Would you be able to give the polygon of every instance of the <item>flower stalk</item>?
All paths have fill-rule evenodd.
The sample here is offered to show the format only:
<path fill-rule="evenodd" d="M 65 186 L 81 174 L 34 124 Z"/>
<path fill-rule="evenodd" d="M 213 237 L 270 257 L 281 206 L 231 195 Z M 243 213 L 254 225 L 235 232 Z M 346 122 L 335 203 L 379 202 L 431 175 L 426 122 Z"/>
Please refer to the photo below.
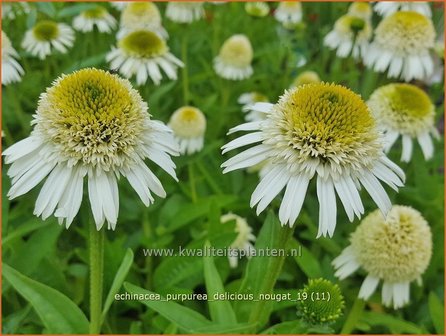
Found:
<path fill-rule="evenodd" d="M 89 246 L 90 280 L 90 334 L 99 334 L 101 327 L 102 295 L 103 289 L 103 266 L 104 244 L 104 230 L 97 230 L 95 225 L 92 221 L 89 225 Z"/>

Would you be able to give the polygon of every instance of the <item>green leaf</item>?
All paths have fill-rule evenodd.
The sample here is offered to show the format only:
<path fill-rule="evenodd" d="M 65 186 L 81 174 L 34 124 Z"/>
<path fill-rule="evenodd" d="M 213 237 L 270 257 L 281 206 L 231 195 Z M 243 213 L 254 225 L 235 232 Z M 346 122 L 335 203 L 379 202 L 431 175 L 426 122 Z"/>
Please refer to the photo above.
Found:
<path fill-rule="evenodd" d="M 303 321 L 299 320 L 295 320 L 293 321 L 288 321 L 284 322 L 274 325 L 263 331 L 259 334 L 307 334 L 308 332 L 308 327 Z"/>
<path fill-rule="evenodd" d="M 257 323 L 238 323 L 240 324 L 226 325 L 220 325 L 218 324 L 207 327 L 196 329 L 192 332 L 195 334 L 234 334 L 245 333 L 251 330 L 256 327 Z"/>
<path fill-rule="evenodd" d="M 230 302 L 226 300 L 214 300 L 214 296 L 225 292 L 224 287 L 221 279 L 216 267 L 212 256 L 205 256 L 203 259 L 205 283 L 208 296 L 208 301 L 209 309 L 212 321 L 221 324 L 228 325 L 237 323 L 236 317 L 234 311 Z M 210 248 L 210 243 L 206 241 L 205 248 Z"/>
<path fill-rule="evenodd" d="M 415 324 L 384 313 L 374 312 L 363 312 L 362 319 L 369 324 L 373 326 L 380 325 L 378 326 L 383 326 L 389 329 L 392 334 L 403 334 L 407 333 L 418 334 L 423 334 L 423 330 L 421 329 Z"/>
<path fill-rule="evenodd" d="M 46 226 L 51 223 L 51 224 L 55 224 L 49 221 L 43 222 L 40 219 L 36 218 L 32 218 L 31 220 L 23 224 L 16 228 L 3 239 L 3 246 L 4 246 L 8 245 L 11 241 L 17 238 L 22 237 L 37 229 L 41 229 L 41 228 Z"/>
<path fill-rule="evenodd" d="M 79 3 L 78 4 L 74 4 L 70 6 L 66 7 L 63 8 L 57 15 L 59 18 L 70 17 L 80 14 L 81 12 L 89 9 L 93 9 L 97 7 L 97 4 Z"/>
<path fill-rule="evenodd" d="M 87 334 L 89 329 L 89 324 L 87 319 L 79 307 L 75 304 L 65 295 L 47 286 L 25 276 L 6 264 L 3 264 L 3 274 L 6 279 L 17 291 L 21 295 L 31 304 L 49 333 L 54 334 Z"/>
<path fill-rule="evenodd" d="M 191 333 L 195 330 L 199 330 L 199 329 L 212 326 L 213 323 L 197 312 L 172 301 L 158 300 L 139 300 L 148 307 L 156 311 L 170 321 L 178 325 L 179 328 L 186 332 Z M 131 293 L 142 295 L 155 295 L 157 294 L 129 283 L 124 283 L 124 287 Z"/>
<path fill-rule="evenodd" d="M 127 249 L 126 253 L 118 270 L 116 274 L 106 299 L 101 316 L 103 322 L 109 309 L 111 305 L 114 301 L 115 294 L 117 294 L 125 279 L 133 262 L 134 255 L 131 249 Z"/>
<path fill-rule="evenodd" d="M 235 305 L 236 314 L 239 321 L 255 322 L 259 322 L 259 327 L 263 326 L 267 321 L 273 306 L 272 300 L 264 301 L 258 299 L 260 294 L 272 294 L 274 289 L 275 282 L 280 274 L 283 263 L 285 259 L 285 255 L 278 256 L 268 255 L 261 256 L 260 253 L 264 253 L 268 250 L 283 253 L 286 249 L 289 240 L 292 236 L 294 231 L 287 226 L 283 227 L 280 224 L 277 217 L 270 211 L 263 225 L 256 242 L 255 249 L 259 255 L 252 257 L 248 263 L 239 292 L 243 294 L 253 294 L 254 301 L 237 301 Z"/>
<path fill-rule="evenodd" d="M 56 10 L 52 2 L 37 2 L 36 4 L 39 11 L 43 13 L 44 13 L 51 18 L 55 18 L 56 14 Z"/>
<path fill-rule="evenodd" d="M 289 242 L 288 247 L 291 249 L 298 250 L 300 247 L 302 254 L 294 256 L 295 261 L 299 266 L 302 271 L 310 278 L 317 278 L 322 276 L 322 272 L 318 261 L 307 248 L 301 245 L 294 239 Z"/>
<path fill-rule="evenodd" d="M 430 315 L 436 331 L 439 334 L 444 334 L 444 306 L 440 300 L 436 295 L 434 292 L 430 292 L 429 295 L 429 302 L 428 300 Z"/>

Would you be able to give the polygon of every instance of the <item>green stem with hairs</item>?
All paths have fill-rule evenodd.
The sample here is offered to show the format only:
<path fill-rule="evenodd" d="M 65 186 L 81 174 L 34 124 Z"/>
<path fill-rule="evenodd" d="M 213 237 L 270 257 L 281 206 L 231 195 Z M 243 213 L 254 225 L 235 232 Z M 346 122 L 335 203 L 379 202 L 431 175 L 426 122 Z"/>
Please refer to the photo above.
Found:
<path fill-rule="evenodd" d="M 197 201 L 197 194 L 195 182 L 195 178 L 194 174 L 193 163 L 191 162 L 189 162 L 188 167 L 188 172 L 190 184 L 191 194 L 191 198 L 193 203 L 196 203 Z"/>
<path fill-rule="evenodd" d="M 340 333 L 341 334 L 350 334 L 354 329 L 362 314 L 363 310 L 365 306 L 365 301 L 361 300 L 363 299 L 356 298 L 356 299 L 344 324 Z"/>
<path fill-rule="evenodd" d="M 103 289 L 103 266 L 104 244 L 104 230 L 97 230 L 94 222 L 89 223 L 89 251 L 90 273 L 90 334 L 99 334 L 101 327 L 102 295 Z"/>

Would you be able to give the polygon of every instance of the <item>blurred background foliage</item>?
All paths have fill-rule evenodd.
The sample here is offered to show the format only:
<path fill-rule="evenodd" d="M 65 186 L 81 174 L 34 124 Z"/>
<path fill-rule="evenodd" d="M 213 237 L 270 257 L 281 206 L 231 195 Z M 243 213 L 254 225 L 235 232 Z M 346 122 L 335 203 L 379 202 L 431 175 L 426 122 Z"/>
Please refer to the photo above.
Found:
<path fill-rule="evenodd" d="M 205 3 L 206 19 L 187 25 L 175 24 L 164 17 L 163 24 L 170 36 L 168 44 L 172 52 L 186 64 L 186 69 L 180 70 L 178 82 L 163 80 L 161 85 L 146 84 L 137 88 L 147 102 L 153 118 L 166 122 L 174 110 L 187 103 L 196 106 L 204 112 L 208 123 L 204 150 L 192 156 L 176 158 L 178 183 L 156 169 L 167 192 L 167 199 L 157 199 L 154 205 L 146 209 L 125 181 L 120 181 L 120 215 L 116 231 L 106 233 L 104 288 L 108 292 L 128 247 L 135 253 L 127 278 L 128 282 L 157 293 L 202 293 L 206 291 L 203 257 L 145 257 L 142 248 L 202 247 L 208 239 L 213 246 L 228 247 L 234 238 L 234 224 L 221 225 L 219 216 L 230 211 L 246 218 L 257 236 L 266 219 L 266 213 L 257 217 L 249 205 L 250 196 L 259 180 L 257 174 L 238 171 L 223 176 L 219 165 L 226 159 L 220 154 L 220 148 L 228 139 L 226 131 L 244 120 L 237 98 L 244 92 L 257 91 L 265 93 L 272 103 L 290 86 L 295 76 L 306 70 L 316 71 L 322 80 L 346 85 L 366 100 L 374 89 L 392 81 L 383 74 L 377 74 L 351 58 L 341 59 L 322 45 L 323 38 L 330 30 L 338 17 L 346 13 L 349 3 L 304 2 L 304 21 L 293 31 L 286 30 L 270 15 L 261 19 L 246 14 L 243 3 L 230 3 L 219 6 Z M 441 333 L 442 305 L 440 298 L 444 297 L 444 215 L 443 140 L 435 142 L 435 157 L 426 163 L 417 147 L 411 163 L 399 163 L 406 173 L 408 182 L 398 193 L 388 191 L 393 203 L 413 206 L 421 212 L 432 228 L 434 249 L 431 263 L 423 278 L 423 286 L 411 285 L 411 305 L 397 311 L 383 307 L 378 291 L 366 304 L 356 299 L 364 274 L 359 274 L 341 282 L 335 279 L 331 262 L 348 244 L 348 238 L 359 222 L 350 223 L 343 210 L 338 212 L 337 227 L 334 237 L 315 239 L 318 220 L 318 205 L 314 185 L 311 185 L 290 246 L 302 246 L 302 257 L 286 257 L 276 288 L 277 293 L 297 293 L 310 278 L 322 277 L 339 284 L 346 301 L 344 315 L 329 329 L 320 329 L 315 332 L 394 333 Z M 60 227 L 53 218 L 43 221 L 31 215 L 38 190 L 34 190 L 10 203 L 6 196 L 10 183 L 3 165 L 2 211 L 3 261 L 24 275 L 63 293 L 84 311 L 88 313 L 88 258 L 86 236 L 90 210 L 86 205 L 69 230 Z M 3 144 L 4 148 L 27 136 L 31 130 L 30 122 L 40 95 L 59 75 L 85 67 L 109 68 L 104 56 L 116 42 L 114 34 L 76 32 L 75 46 L 66 54 L 55 54 L 42 61 L 32 57 L 19 47 L 25 32 L 38 20 L 48 18 L 68 23 L 81 11 L 96 5 L 92 3 L 29 3 L 30 12 L 12 19 L 4 18 L 2 26 L 20 55 L 25 75 L 20 83 L 2 87 L 2 127 L 5 133 Z M 137 301 L 114 301 L 103 326 L 103 333 L 167 333 L 186 332 L 180 326 Z M 253 77 L 239 82 L 230 82 L 217 77 L 212 68 L 212 62 L 224 40 L 235 33 L 247 34 L 254 48 Z M 3 282 L 3 333 L 39 334 L 51 331 L 42 322 L 34 309 L 7 282 Z M 296 302 L 274 303 L 268 322 L 259 332 L 275 325 L 280 327 L 269 329 L 267 333 L 296 333 Z M 247 262 L 244 258 L 235 269 L 230 269 L 227 258 L 217 256 L 213 261 L 226 291 L 234 292 L 238 290 Z M 443 133 L 443 83 L 427 86 L 420 82 L 436 105 L 438 126 Z M 443 8 L 441 3 L 433 3 L 433 20 L 438 32 L 443 32 Z M 207 302 L 187 301 L 180 304 L 209 317 Z M 392 160 L 399 162 L 400 150 L 398 145 L 389 153 Z M 375 209 L 374 203 L 364 194 L 366 213 Z M 108 3 L 102 4 L 119 20 L 119 12 Z M 270 208 L 277 213 L 279 201 L 275 200 Z M 164 14 L 166 3 L 156 3 Z M 375 27 L 380 18 L 375 15 L 372 23 Z M 272 10 L 278 5 L 273 2 L 269 4 Z M 187 72 L 188 84 L 184 79 Z"/>

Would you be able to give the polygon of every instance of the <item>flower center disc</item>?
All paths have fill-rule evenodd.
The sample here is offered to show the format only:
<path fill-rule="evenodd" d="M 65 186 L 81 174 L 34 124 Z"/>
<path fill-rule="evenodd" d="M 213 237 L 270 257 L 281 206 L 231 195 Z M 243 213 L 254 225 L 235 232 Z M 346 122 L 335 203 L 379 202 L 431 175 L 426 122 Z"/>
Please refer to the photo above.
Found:
<path fill-rule="evenodd" d="M 432 104 L 429 98 L 425 92 L 415 86 L 407 84 L 393 84 L 393 88 L 392 92 L 389 97 L 389 101 L 394 111 L 402 113 L 414 118 L 420 119 L 425 117 L 431 114 L 432 108 Z"/>
<path fill-rule="evenodd" d="M 233 65 L 239 67 L 244 67 L 249 66 L 252 60 L 253 56 L 253 51 L 250 43 L 248 39 L 244 36 L 237 35 L 230 38 L 225 42 L 221 48 L 220 53 L 220 57 L 225 63 Z"/>
<path fill-rule="evenodd" d="M 435 30 L 431 21 L 423 15 L 416 12 L 408 11 L 399 11 L 382 20 L 375 32 L 377 41 L 381 44 L 395 49 L 403 53 L 415 54 L 422 50 L 428 49 L 434 47 L 435 34 Z"/>
<path fill-rule="evenodd" d="M 53 40 L 57 38 L 59 34 L 59 29 L 57 23 L 52 21 L 46 20 L 38 22 L 35 26 L 34 25 L 33 32 L 35 38 L 41 41 L 49 41 Z"/>
<path fill-rule="evenodd" d="M 149 18 L 152 20 L 158 20 L 161 24 L 161 19 L 159 11 L 155 4 L 148 2 L 134 2 L 129 4 L 124 10 L 123 14 L 124 20 L 130 17 L 134 18 L 137 17 L 148 19 Z"/>
<path fill-rule="evenodd" d="M 107 171 L 111 166 L 122 166 L 133 152 L 143 128 L 145 120 L 149 117 L 147 113 L 147 105 L 143 103 L 138 93 L 133 89 L 128 81 L 102 70 L 94 69 L 84 69 L 60 78 L 42 95 L 37 112 L 38 115 L 36 129 L 44 134 L 44 138 L 52 142 L 60 156 L 74 164 L 80 161 L 94 166 L 99 165 Z"/>
<path fill-rule="evenodd" d="M 177 135 L 181 137 L 188 138 L 192 138 L 200 136 L 204 134 L 206 126 L 206 121 L 205 117 L 202 112 L 198 109 L 194 107 L 190 106 L 184 106 L 177 110 L 173 115 L 169 124 L 169 125 L 175 133 Z"/>
<path fill-rule="evenodd" d="M 83 16 L 86 18 L 93 19 L 103 18 L 106 12 L 104 8 L 99 6 L 94 8 L 86 10 L 83 12 Z"/>
<path fill-rule="evenodd" d="M 132 56 L 144 58 L 149 58 L 159 56 L 165 54 L 168 50 L 165 41 L 156 34 L 152 32 L 148 31 L 138 31 L 131 33 L 119 41 L 119 47 Z"/>

